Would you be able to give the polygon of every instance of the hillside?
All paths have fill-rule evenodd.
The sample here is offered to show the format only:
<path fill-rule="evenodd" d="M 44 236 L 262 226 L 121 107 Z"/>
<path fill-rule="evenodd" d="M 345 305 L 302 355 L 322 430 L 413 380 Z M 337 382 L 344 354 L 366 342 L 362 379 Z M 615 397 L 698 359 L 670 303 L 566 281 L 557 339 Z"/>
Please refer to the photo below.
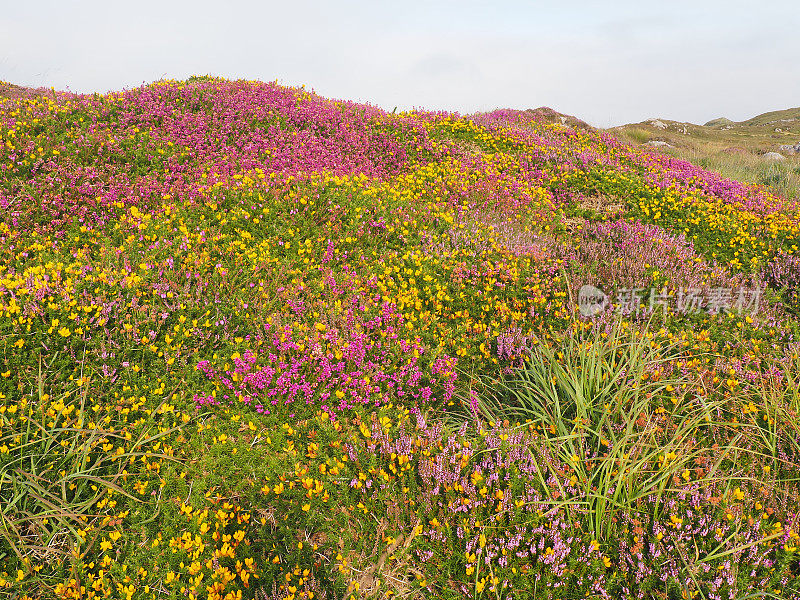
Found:
<path fill-rule="evenodd" d="M 39 96 L 46 93 L 50 93 L 50 90 L 39 89 L 20 86 L 8 82 L 0 81 L 0 99 L 6 99 L 25 98 Z"/>
<path fill-rule="evenodd" d="M 540 107 L 536 109 L 527 109 L 525 112 L 534 118 L 538 122 L 543 122 L 560 125 L 564 125 L 575 130 L 581 130 L 587 132 L 593 132 L 595 129 L 577 117 L 560 113 L 548 107 Z"/>
<path fill-rule="evenodd" d="M 613 128 L 609 131 L 621 133 L 646 132 L 654 137 L 667 136 L 676 141 L 683 140 L 688 144 L 698 140 L 723 146 L 731 146 L 744 145 L 748 149 L 755 151 L 759 150 L 776 149 L 783 145 L 795 145 L 800 142 L 800 108 L 765 113 L 741 122 L 735 122 L 723 117 L 713 120 L 701 125 L 664 119 L 651 119 L 638 123 Z"/>
<path fill-rule="evenodd" d="M 674 157 L 626 143 L 545 108 L 469 115 L 419 111 L 396 114 L 275 84 L 195 77 L 101 95 L 13 90 L 0 99 L 0 592 L 14 598 L 335 599 L 346 598 L 610 598 L 668 600 L 680 598 L 797 598 L 800 593 L 800 392 L 798 204 L 767 187 L 733 181 Z"/>
<path fill-rule="evenodd" d="M 737 125 L 752 127 L 762 127 L 775 129 L 779 128 L 783 131 L 788 131 L 796 133 L 800 133 L 800 108 L 793 108 L 789 109 L 769 112 L 756 116 Z"/>
<path fill-rule="evenodd" d="M 794 198 L 800 197 L 800 108 L 765 113 L 742 122 L 734 122 L 724 117 L 710 121 L 702 125 L 657 119 L 611 128 L 610 133 L 629 143 L 652 145 L 655 151 L 663 152 L 734 179 L 767 186 L 783 196 Z M 767 153 L 778 153 L 780 157 Z"/>

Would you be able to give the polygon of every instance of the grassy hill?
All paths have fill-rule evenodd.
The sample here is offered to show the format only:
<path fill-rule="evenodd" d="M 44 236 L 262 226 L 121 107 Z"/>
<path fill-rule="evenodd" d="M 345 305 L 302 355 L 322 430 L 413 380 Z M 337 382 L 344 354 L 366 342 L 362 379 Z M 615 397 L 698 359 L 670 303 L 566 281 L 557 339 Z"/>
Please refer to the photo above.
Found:
<path fill-rule="evenodd" d="M 787 131 L 795 133 L 800 133 L 800 108 L 791 108 L 786 110 L 773 111 L 762 114 L 742 122 L 741 125 L 752 127 L 760 127 L 771 128 L 774 132 L 777 127 L 783 131 Z"/>
<path fill-rule="evenodd" d="M 797 198 L 800 194 L 800 151 L 787 151 L 786 146 L 797 147 L 800 143 L 800 108 L 765 113 L 742 122 L 734 122 L 724 118 L 715 119 L 703 125 L 698 125 L 661 119 L 653 119 L 639 123 L 612 128 L 608 132 L 630 143 L 666 142 L 672 147 L 656 146 L 654 150 L 666 153 L 699 166 L 719 173 L 726 177 L 767 186 L 785 197 Z M 786 160 L 778 161 L 762 157 L 767 152 L 777 152 L 784 156 Z"/>
<path fill-rule="evenodd" d="M 673 157 L 632 146 L 546 109 L 462 115 L 419 111 L 399 114 L 273 84 L 199 77 L 102 95 L 17 91 L 0 100 L 0 592 L 12 598 L 338 599 L 343 598 L 797 598 L 800 593 L 800 393 L 798 205 L 772 188 L 733 181 Z"/>

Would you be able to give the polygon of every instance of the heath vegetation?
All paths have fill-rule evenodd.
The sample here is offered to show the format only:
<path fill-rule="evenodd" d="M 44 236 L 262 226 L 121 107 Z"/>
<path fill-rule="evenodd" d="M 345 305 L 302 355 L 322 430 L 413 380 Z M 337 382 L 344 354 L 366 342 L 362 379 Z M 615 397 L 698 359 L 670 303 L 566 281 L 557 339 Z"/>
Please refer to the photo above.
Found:
<path fill-rule="evenodd" d="M 10 89 L 0 101 L 0 593 L 13 598 L 337 599 L 344 598 L 514 598 L 695 599 L 797 598 L 800 593 L 800 344 L 797 337 L 800 216 L 796 202 L 762 185 L 734 181 L 676 158 L 643 150 L 587 128 L 574 129 L 536 113 L 505 110 L 471 116 L 425 111 L 394 113 L 274 84 L 198 77 L 97 96 Z M 609 299 L 585 314 L 582 286 L 594 286 Z"/>

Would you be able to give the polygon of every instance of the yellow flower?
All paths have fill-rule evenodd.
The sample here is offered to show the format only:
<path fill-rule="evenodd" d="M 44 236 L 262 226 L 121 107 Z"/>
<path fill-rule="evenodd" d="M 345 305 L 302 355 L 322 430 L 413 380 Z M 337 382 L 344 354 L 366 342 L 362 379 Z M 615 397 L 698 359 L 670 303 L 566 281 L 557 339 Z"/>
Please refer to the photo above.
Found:
<path fill-rule="evenodd" d="M 70 329 L 66 327 L 61 327 L 58 332 L 61 336 L 65 338 L 70 336 L 72 334 L 71 333 Z"/>

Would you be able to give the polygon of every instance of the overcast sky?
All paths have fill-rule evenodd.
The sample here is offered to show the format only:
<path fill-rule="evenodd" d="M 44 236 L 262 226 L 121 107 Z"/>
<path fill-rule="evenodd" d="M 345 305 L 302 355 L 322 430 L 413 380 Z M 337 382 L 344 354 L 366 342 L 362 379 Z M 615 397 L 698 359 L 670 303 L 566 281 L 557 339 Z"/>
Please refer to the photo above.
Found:
<path fill-rule="evenodd" d="M 401 2 L 288 0 L 281 2 L 181 0 L 75 1 L 66 0 L 0 1 L 0 81 L 84 92 L 121 90 L 162 78 L 184 78 L 197 73 L 301 85 L 329 97 L 371 102 L 389 110 L 419 107 L 468 113 L 501 107 L 532 108 L 544 105 L 582 118 L 597 126 L 608 126 L 658 117 L 701 123 L 721 115 L 738 121 L 771 110 L 800 106 L 800 7 L 796 1 L 672 0 L 542 1 L 405 0 Z"/>

